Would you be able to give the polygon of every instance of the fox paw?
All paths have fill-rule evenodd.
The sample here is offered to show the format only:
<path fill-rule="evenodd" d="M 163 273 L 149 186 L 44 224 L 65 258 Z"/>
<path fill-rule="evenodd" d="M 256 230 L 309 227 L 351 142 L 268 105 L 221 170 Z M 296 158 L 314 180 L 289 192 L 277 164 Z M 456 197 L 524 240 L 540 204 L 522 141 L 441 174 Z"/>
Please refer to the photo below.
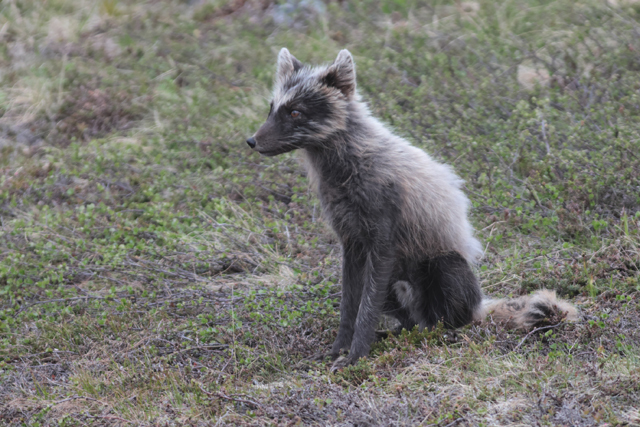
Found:
<path fill-rule="evenodd" d="M 330 370 L 331 372 L 335 372 L 341 369 L 354 364 L 356 363 L 356 359 L 354 359 L 348 356 L 341 356 L 335 360 Z"/>
<path fill-rule="evenodd" d="M 375 341 L 378 342 L 383 340 L 387 338 L 391 335 L 398 335 L 393 332 L 394 331 L 384 330 L 376 330 L 375 332 L 376 336 Z"/>

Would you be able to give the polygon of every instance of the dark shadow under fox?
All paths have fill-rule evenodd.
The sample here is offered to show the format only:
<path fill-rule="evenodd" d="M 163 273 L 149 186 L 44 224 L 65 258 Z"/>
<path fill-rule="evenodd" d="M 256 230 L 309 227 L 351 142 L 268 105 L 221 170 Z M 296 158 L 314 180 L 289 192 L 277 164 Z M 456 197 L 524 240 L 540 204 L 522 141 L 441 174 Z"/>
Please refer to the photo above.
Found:
<path fill-rule="evenodd" d="M 563 311 L 571 321 L 577 317 L 577 311 L 572 305 L 556 299 L 553 292 L 542 290 L 530 296 L 511 300 L 494 300 L 484 297 L 471 266 L 483 253 L 467 217 L 468 200 L 461 189 L 462 182 L 449 166 L 436 162 L 424 152 L 395 135 L 371 115 L 357 93 L 355 67 L 351 54 L 344 49 L 331 65 L 316 67 L 304 65 L 283 48 L 279 54 L 273 99 L 267 120 L 247 143 L 253 149 L 264 155 L 271 156 L 299 149 L 305 158 L 309 175 L 321 201 L 325 216 L 340 239 L 343 250 L 341 317 L 337 337 L 328 355 L 335 359 L 334 369 L 352 363 L 368 353 L 375 336 L 375 327 L 382 313 L 393 315 L 404 329 L 432 327 L 441 322 L 452 329 L 485 318 L 488 313 L 510 327 L 530 328 L 554 312 Z M 342 349 L 349 349 L 348 356 L 338 358 Z"/>

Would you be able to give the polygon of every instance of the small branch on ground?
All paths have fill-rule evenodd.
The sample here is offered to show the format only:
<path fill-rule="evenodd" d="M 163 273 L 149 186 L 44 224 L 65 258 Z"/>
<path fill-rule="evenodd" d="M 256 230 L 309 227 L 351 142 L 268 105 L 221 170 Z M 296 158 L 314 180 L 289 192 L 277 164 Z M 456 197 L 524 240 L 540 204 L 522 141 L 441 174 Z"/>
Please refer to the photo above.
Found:
<path fill-rule="evenodd" d="M 199 386 L 200 390 L 209 396 L 215 396 L 225 400 L 238 402 L 243 403 L 250 406 L 254 409 L 262 406 L 262 405 L 254 401 L 248 399 L 244 399 L 236 396 L 228 396 L 221 392 L 216 392 L 214 393 L 206 391 L 200 383 Z M 242 396 L 245 397 L 247 396 Z"/>
<path fill-rule="evenodd" d="M 45 408 L 45 411 L 59 404 L 69 401 L 78 399 L 82 399 L 92 401 L 94 401 L 106 406 L 110 406 L 110 405 L 97 399 L 89 397 L 76 395 L 71 397 L 56 401 L 49 405 Z"/>
<path fill-rule="evenodd" d="M 65 298 L 37 301 L 33 302 L 26 306 L 21 306 L 17 313 L 19 313 L 33 306 L 40 304 L 52 303 L 61 302 L 66 302 L 78 300 L 99 299 L 106 299 L 102 297 L 90 296 L 82 296 L 80 297 Z"/>
<path fill-rule="evenodd" d="M 126 419 L 116 416 L 111 416 L 105 415 L 101 416 L 97 415 L 92 415 L 86 414 L 84 415 L 90 418 L 93 418 L 110 419 L 122 421 L 131 424 L 135 424 L 135 423 Z"/>
<path fill-rule="evenodd" d="M 167 354 L 177 354 L 185 352 L 192 350 L 209 349 L 220 349 L 227 348 L 230 346 L 227 344 L 218 344 L 214 345 L 209 345 L 192 347 L 175 351 Z"/>
<path fill-rule="evenodd" d="M 519 343 L 511 352 L 515 351 L 522 346 L 527 339 L 534 333 L 550 329 L 557 327 L 563 323 L 561 321 L 560 323 L 553 325 L 536 328 L 529 332 Z"/>
<path fill-rule="evenodd" d="M 449 423 L 442 427 L 450 427 L 455 425 L 460 422 L 464 420 L 464 417 L 460 417 L 462 418 L 458 418 Z M 440 424 L 438 423 L 434 424 L 430 424 L 427 426 L 436 426 Z"/>

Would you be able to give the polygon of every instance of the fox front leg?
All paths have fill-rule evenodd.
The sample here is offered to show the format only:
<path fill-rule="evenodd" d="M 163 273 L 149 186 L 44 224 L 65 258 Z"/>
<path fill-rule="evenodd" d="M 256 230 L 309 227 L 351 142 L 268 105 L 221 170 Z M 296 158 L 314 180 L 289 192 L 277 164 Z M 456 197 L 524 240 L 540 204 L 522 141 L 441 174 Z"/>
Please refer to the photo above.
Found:
<path fill-rule="evenodd" d="M 333 371 L 355 363 L 359 358 L 369 354 L 370 348 L 376 337 L 375 327 L 380 317 L 385 299 L 393 265 L 392 251 L 388 250 L 383 253 L 373 249 L 367 254 L 364 267 L 363 284 L 360 300 L 352 336 L 350 350 L 348 356 L 339 357 L 334 363 L 331 369 Z"/>
<path fill-rule="evenodd" d="M 337 336 L 330 353 L 331 357 L 335 360 L 339 355 L 341 350 L 350 349 L 354 333 L 354 329 L 363 291 L 363 273 L 366 263 L 366 254 L 361 247 L 354 245 L 345 245 L 343 249 L 342 293 L 340 309 L 340 324 Z"/>
<path fill-rule="evenodd" d="M 351 346 L 357 316 L 362 294 L 363 284 L 363 273 L 366 261 L 366 253 L 361 246 L 350 244 L 352 245 L 343 245 L 342 282 L 342 294 L 340 306 L 340 321 L 337 336 L 329 352 L 321 352 L 311 357 L 312 360 L 321 361 L 329 357 L 332 361 L 339 357 L 342 350 L 348 350 Z"/>

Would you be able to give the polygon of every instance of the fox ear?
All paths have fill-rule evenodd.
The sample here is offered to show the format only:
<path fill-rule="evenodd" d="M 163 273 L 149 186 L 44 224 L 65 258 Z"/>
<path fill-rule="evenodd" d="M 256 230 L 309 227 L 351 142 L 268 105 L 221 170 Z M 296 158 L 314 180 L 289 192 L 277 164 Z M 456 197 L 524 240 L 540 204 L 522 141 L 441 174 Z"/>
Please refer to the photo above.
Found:
<path fill-rule="evenodd" d="M 349 51 L 345 49 L 340 51 L 334 63 L 330 65 L 321 77 L 321 81 L 328 86 L 338 88 L 348 99 L 355 93 L 356 85 L 355 65 L 352 56 Z"/>
<path fill-rule="evenodd" d="M 277 73 L 276 78 L 279 80 L 284 80 L 296 71 L 297 71 L 303 67 L 303 64 L 292 55 L 286 48 L 282 48 L 278 55 L 277 68 Z"/>

